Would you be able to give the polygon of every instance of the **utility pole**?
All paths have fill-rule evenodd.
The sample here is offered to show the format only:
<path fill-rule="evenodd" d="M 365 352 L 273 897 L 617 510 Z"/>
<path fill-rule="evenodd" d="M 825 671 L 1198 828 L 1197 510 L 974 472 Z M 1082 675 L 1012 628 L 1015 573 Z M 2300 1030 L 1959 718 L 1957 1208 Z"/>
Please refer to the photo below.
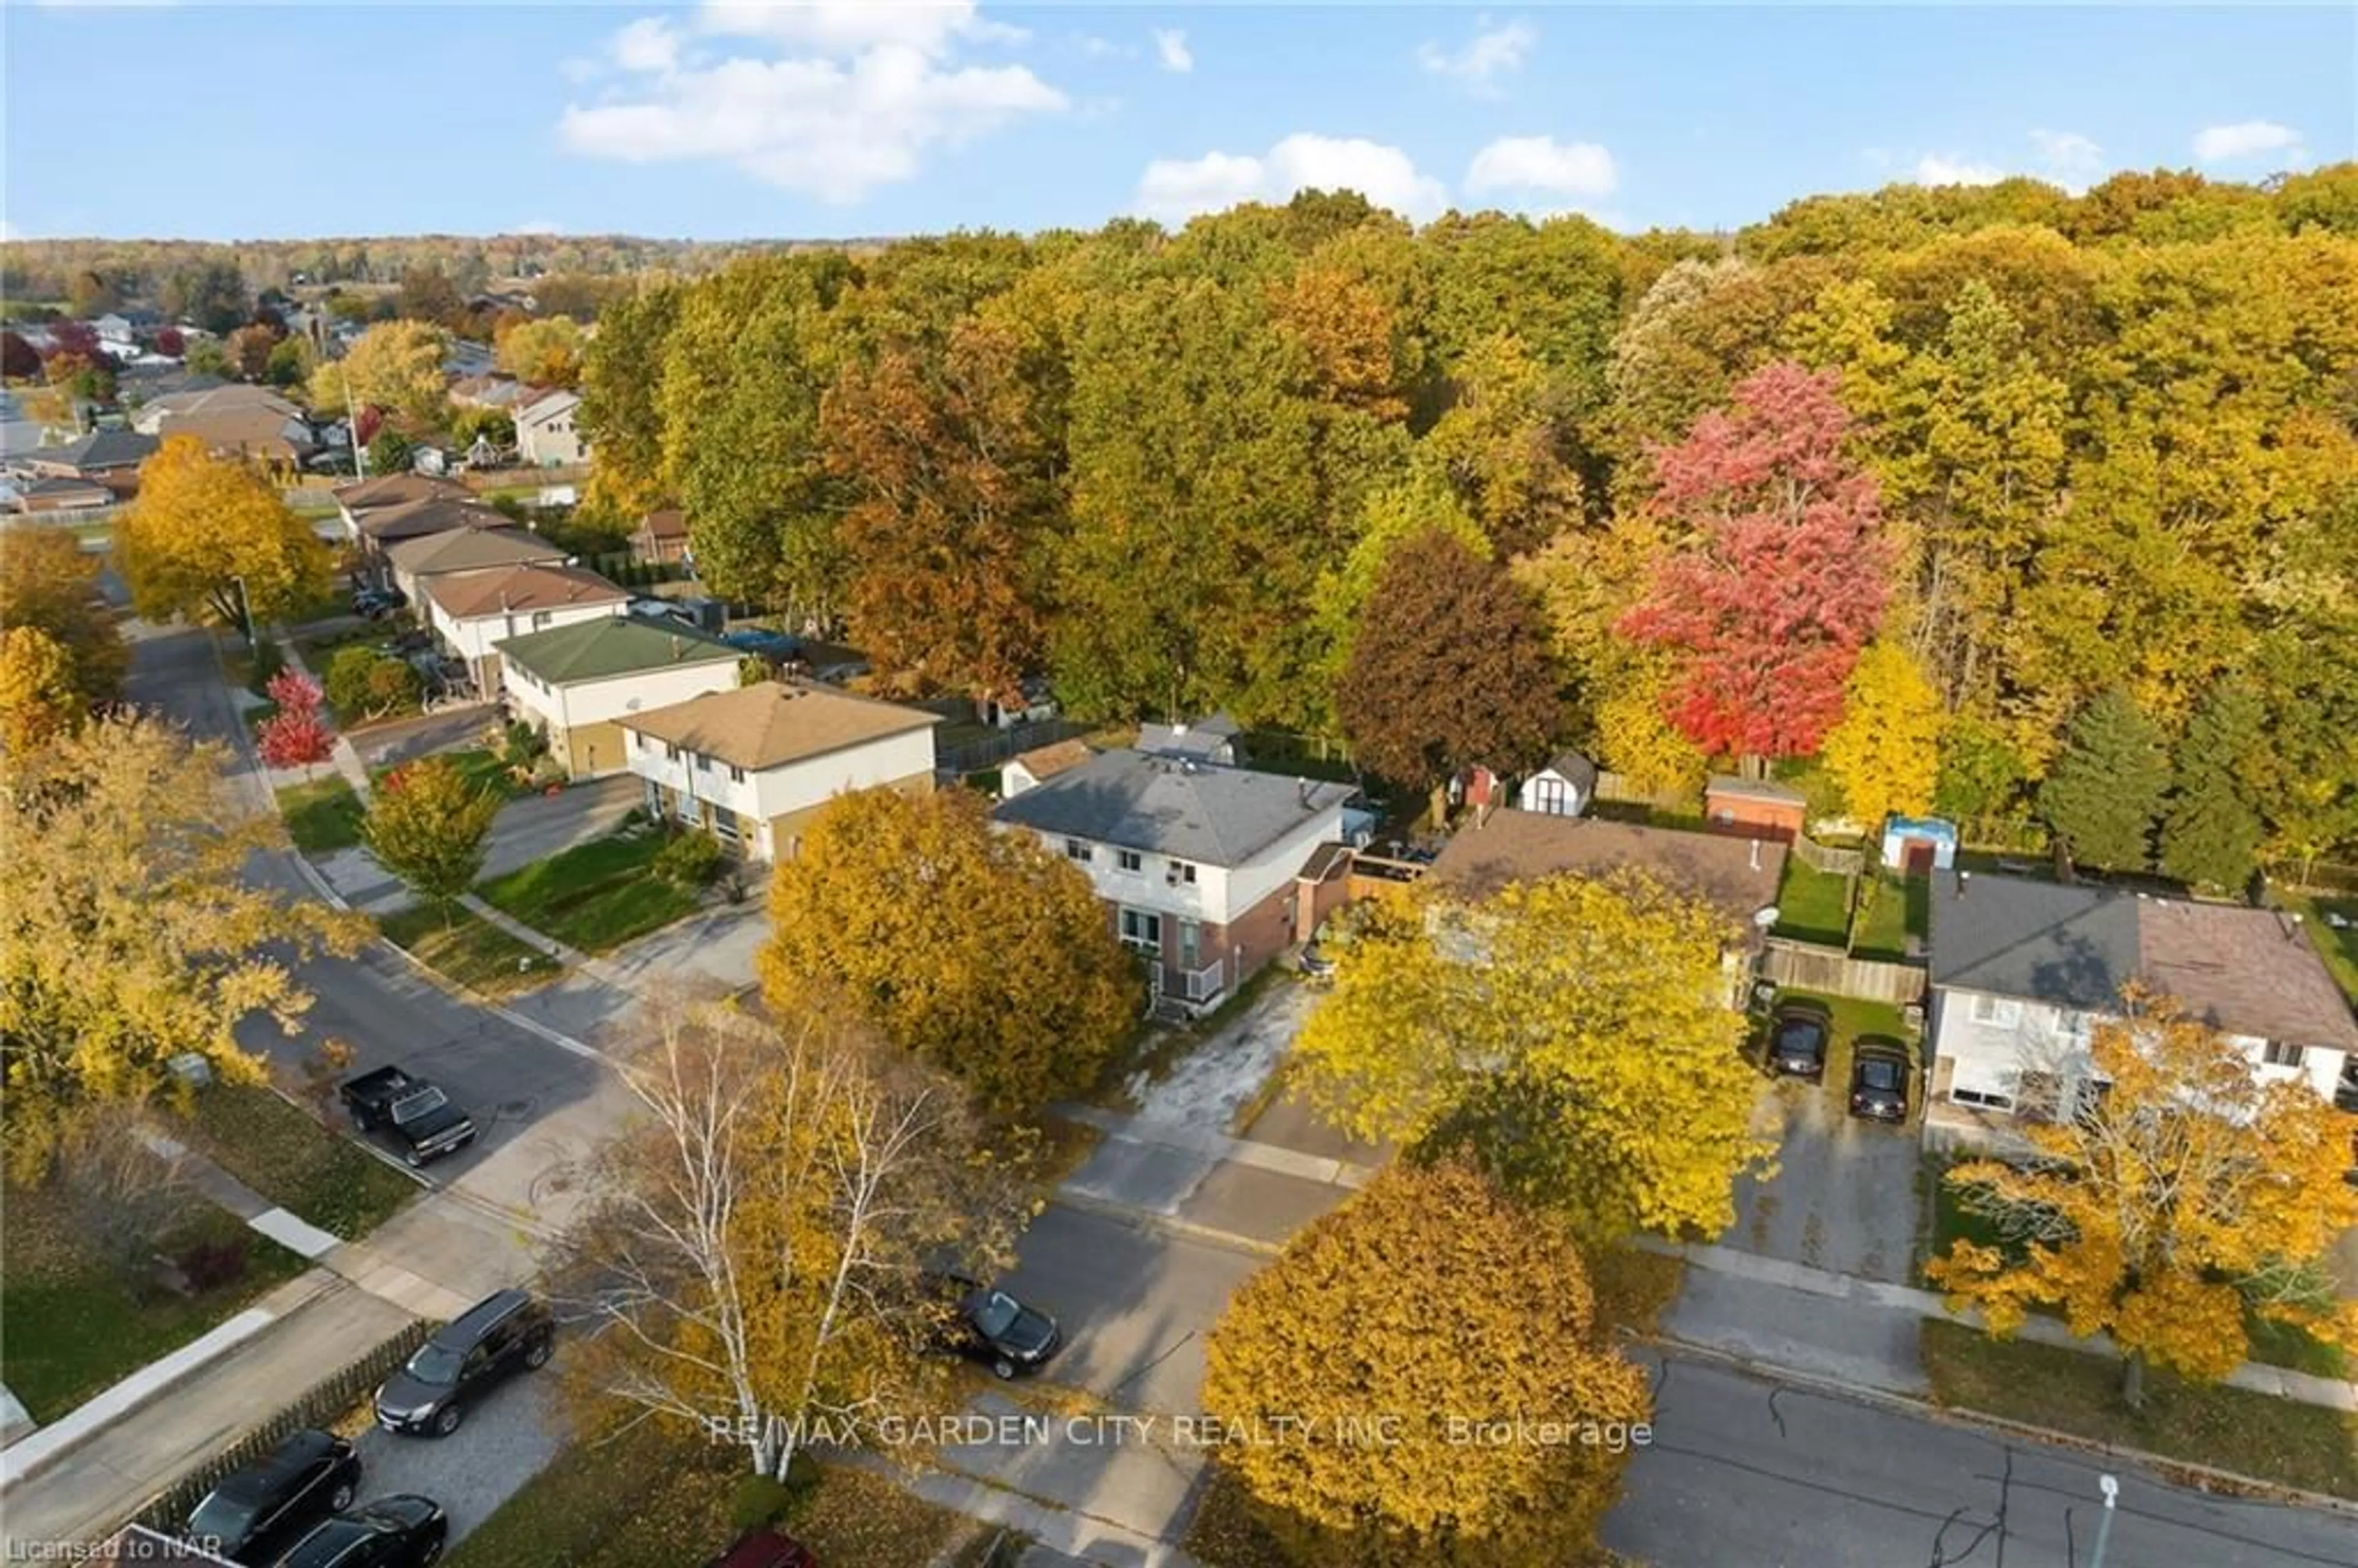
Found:
<path fill-rule="evenodd" d="M 2099 1487 L 2103 1496 L 2104 1508 L 2090 1568 L 2103 1568 L 2109 1534 L 2116 1506 L 2119 1486 L 2117 1478 L 2110 1473 L 2099 1476 Z"/>

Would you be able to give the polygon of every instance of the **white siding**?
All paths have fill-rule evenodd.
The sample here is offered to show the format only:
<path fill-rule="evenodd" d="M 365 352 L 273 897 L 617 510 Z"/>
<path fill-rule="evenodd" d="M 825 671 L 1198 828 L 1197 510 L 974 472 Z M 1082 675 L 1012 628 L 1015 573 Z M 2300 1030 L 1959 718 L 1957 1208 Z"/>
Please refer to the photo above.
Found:
<path fill-rule="evenodd" d="M 539 611 L 522 611 L 460 619 L 450 615 L 429 598 L 427 601 L 431 627 L 456 654 L 473 662 L 492 655 L 495 643 L 535 631 L 614 617 L 622 601 L 552 606 Z"/>
<path fill-rule="evenodd" d="M 1587 809 L 1588 800 L 1578 786 L 1552 769 L 1545 769 L 1525 780 L 1518 789 L 1517 807 L 1526 812 L 1569 816 L 1581 816 Z"/>
<path fill-rule="evenodd" d="M 734 657 L 723 660 L 680 665 L 605 679 L 544 687 L 526 673 L 510 666 L 503 671 L 503 685 L 512 701 L 527 714 L 556 729 L 568 730 L 682 702 L 705 693 L 731 689 L 738 682 Z"/>
<path fill-rule="evenodd" d="M 665 744 L 627 730 L 625 733 L 627 766 L 643 778 L 763 822 L 822 805 L 838 794 L 883 784 L 931 773 L 934 763 L 931 727 L 760 772 L 732 773 L 728 763 L 674 746 L 666 756 Z"/>
<path fill-rule="evenodd" d="M 1100 898 L 1120 905 L 1218 925 L 1229 925 L 1295 878 L 1317 845 L 1341 838 L 1341 807 L 1330 807 L 1234 869 L 1196 861 L 1194 881 L 1172 876 L 1175 862 L 1170 857 L 1135 850 L 1141 865 L 1133 871 L 1121 866 L 1122 849 L 1109 844 L 1084 840 L 1090 852 L 1085 870 Z M 1035 829 L 1050 851 L 1065 855 L 1068 837 Z"/>

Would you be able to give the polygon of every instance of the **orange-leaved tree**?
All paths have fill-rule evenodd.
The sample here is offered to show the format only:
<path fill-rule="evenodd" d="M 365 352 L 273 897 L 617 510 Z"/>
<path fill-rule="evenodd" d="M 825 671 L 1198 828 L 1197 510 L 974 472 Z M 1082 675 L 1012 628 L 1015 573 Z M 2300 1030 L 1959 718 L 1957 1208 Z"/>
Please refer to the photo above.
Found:
<path fill-rule="evenodd" d="M 2083 1075 L 2110 1084 L 2024 1129 L 2036 1158 L 2019 1164 L 1984 1158 L 1955 1166 L 1945 1178 L 1969 1209 L 1995 1222 L 1996 1246 L 1960 1239 L 1927 1273 L 1958 1303 L 1977 1304 L 1994 1333 L 2009 1336 L 2035 1305 L 2059 1306 L 2075 1335 L 2108 1332 L 2127 1356 L 2124 1398 L 2139 1405 L 2148 1360 L 2199 1381 L 2223 1378 L 2249 1353 L 2248 1314 L 2296 1325 L 2329 1342 L 2358 1349 L 2358 1303 L 2339 1303 L 2317 1265 L 2339 1237 L 2358 1223 L 2358 1191 L 2342 1181 L 2352 1157 L 2352 1122 L 2303 1081 L 2262 1080 L 2244 1049 L 2167 1000 L 2131 990 L 2126 1016 L 2094 1030 Z"/>

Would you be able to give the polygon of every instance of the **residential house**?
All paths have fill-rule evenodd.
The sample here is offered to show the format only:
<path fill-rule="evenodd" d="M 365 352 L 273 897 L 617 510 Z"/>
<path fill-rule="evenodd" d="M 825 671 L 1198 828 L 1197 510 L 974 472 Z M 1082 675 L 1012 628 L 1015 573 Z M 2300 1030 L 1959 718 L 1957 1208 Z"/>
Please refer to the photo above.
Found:
<path fill-rule="evenodd" d="M 498 693 L 501 663 L 495 644 L 524 633 L 621 614 L 630 596 L 601 576 L 575 567 L 533 562 L 431 576 L 425 580 L 417 607 L 425 622 L 454 654 L 467 662 L 477 690 L 488 697 Z"/>
<path fill-rule="evenodd" d="M 1676 892 L 1699 900 L 1723 917 L 1725 934 L 1722 957 L 1728 1003 L 1740 1009 L 1747 999 L 1751 969 L 1766 933 L 1765 913 L 1775 905 L 1788 849 L 1779 842 L 1650 827 L 1602 819 L 1503 808 L 1483 812 L 1449 841 L 1428 871 L 1428 879 L 1468 901 L 1484 899 L 1509 885 L 1564 874 L 1598 878 L 1623 871 L 1641 873 Z"/>
<path fill-rule="evenodd" d="M 1195 1012 L 1207 1010 L 1292 942 L 1306 938 L 1325 910 L 1319 900 L 1300 898 L 1300 883 L 1323 847 L 1339 841 L 1348 785 L 1247 771 L 1178 755 L 1115 749 L 1098 754 L 1000 803 L 993 816 L 1006 827 L 1031 831 L 1087 874 L 1122 942 L 1141 957 L 1154 994 Z M 1344 881 L 1333 878 L 1327 903 L 1339 899 Z"/>
<path fill-rule="evenodd" d="M 132 427 L 143 433 L 159 437 L 176 433 L 197 433 L 194 429 L 175 428 L 189 421 L 201 421 L 236 415 L 252 424 L 257 409 L 275 416 L 276 423 L 301 417 L 303 409 L 281 394 L 266 387 L 200 378 L 211 384 L 191 385 L 159 395 L 141 404 L 132 416 Z"/>
<path fill-rule="evenodd" d="M 438 576 L 531 564 L 557 565 L 566 561 L 565 551 L 535 535 L 514 527 L 454 529 L 396 542 L 384 550 L 384 564 L 389 583 L 416 606 L 423 584 Z"/>
<path fill-rule="evenodd" d="M 530 389 L 516 380 L 503 375 L 488 374 L 463 377 L 450 384 L 448 393 L 449 400 L 458 407 L 508 412 L 530 395 Z"/>
<path fill-rule="evenodd" d="M 216 407 L 165 418 L 157 428 L 159 438 L 188 437 L 201 441 L 215 457 L 243 460 L 283 470 L 298 470 L 324 449 L 324 441 L 308 420 L 298 415 L 282 415 L 264 403 Z"/>
<path fill-rule="evenodd" d="M 139 467 L 161 444 L 151 436 L 118 429 L 102 429 L 61 446 L 38 448 L 17 460 L 16 470 L 27 481 L 68 480 L 103 486 L 114 500 L 126 499 L 137 493 Z"/>
<path fill-rule="evenodd" d="M 569 777 L 587 778 L 618 773 L 627 766 L 622 719 L 736 687 L 740 653 L 726 643 L 671 622 L 654 623 L 633 616 L 600 618 L 524 634 L 493 644 L 503 665 L 500 682 L 507 712 L 546 735 L 554 755 Z"/>
<path fill-rule="evenodd" d="M 527 467 L 549 467 L 578 465 L 587 460 L 588 448 L 578 429 L 576 420 L 580 399 L 575 392 L 551 389 L 514 407 L 519 460 Z"/>
<path fill-rule="evenodd" d="M 406 472 L 383 476 L 340 486 L 333 490 L 348 540 L 358 544 L 364 538 L 363 519 L 373 514 L 426 501 L 472 503 L 475 493 L 462 483 Z"/>
<path fill-rule="evenodd" d="M 1077 739 L 1060 741 L 1017 754 L 1006 762 L 1001 770 L 1001 798 L 1012 798 L 1089 761 L 1096 753 L 1085 743 Z"/>
<path fill-rule="evenodd" d="M 358 549 L 370 573 L 386 581 L 391 552 L 403 545 L 442 535 L 485 532 L 522 533 L 514 519 L 492 508 L 466 502 L 430 498 L 396 506 L 369 509 L 358 514 Z M 429 476 L 416 476 L 431 483 Z"/>
<path fill-rule="evenodd" d="M 2329 1098 L 2342 1087 L 2358 1051 L 2358 1022 L 2297 916 L 2277 911 L 2157 897 L 2125 890 L 1950 870 L 1931 873 L 1930 953 L 1931 1074 L 1925 1137 L 1939 1145 L 2000 1140 L 2014 1119 L 2066 1116 L 2104 1087 L 2089 1055 L 2089 1039 L 2101 1022 L 2120 1016 L 2124 989 L 2136 985 L 2172 1000 L 2234 1041 L 2262 1078 L 2305 1081 Z"/>
<path fill-rule="evenodd" d="M 1200 762 L 1232 766 L 1237 762 L 1235 742 L 1241 731 L 1236 721 L 1223 711 L 1197 722 L 1150 723 L 1142 725 L 1133 750 L 1155 755 L 1187 758 Z"/>
<path fill-rule="evenodd" d="M 161 312 L 150 308 L 128 307 L 100 316 L 92 324 L 103 349 L 111 355 L 126 356 L 141 352 L 151 345 L 167 322 Z"/>
<path fill-rule="evenodd" d="M 1714 775 L 1706 782 L 1705 816 L 1714 826 L 1731 832 L 1791 843 L 1804 834 L 1807 798 L 1799 791 L 1769 780 L 1749 780 L 1728 775 Z"/>
<path fill-rule="evenodd" d="M 31 515 L 103 507 L 112 504 L 116 499 L 114 492 L 97 481 L 69 478 L 32 478 L 5 481 L 9 505 L 16 513 Z"/>
<path fill-rule="evenodd" d="M 644 564 L 673 564 L 686 560 L 689 553 L 689 535 L 684 512 L 675 508 L 647 512 L 629 539 L 633 560 Z"/>
<path fill-rule="evenodd" d="M 627 715 L 620 720 L 628 767 L 644 781 L 649 815 L 710 831 L 731 854 L 756 862 L 792 859 L 798 855 L 803 827 L 831 800 L 843 792 L 879 787 L 918 795 L 933 791 L 936 715 L 807 683 L 769 681 L 708 693 L 674 706 Z"/>
<path fill-rule="evenodd" d="M 1598 770 L 1592 761 L 1577 752 L 1566 752 L 1556 756 L 1542 769 L 1524 780 L 1518 790 L 1517 806 L 1523 811 L 1545 815 L 1576 817 L 1585 815 L 1595 798 Z"/>

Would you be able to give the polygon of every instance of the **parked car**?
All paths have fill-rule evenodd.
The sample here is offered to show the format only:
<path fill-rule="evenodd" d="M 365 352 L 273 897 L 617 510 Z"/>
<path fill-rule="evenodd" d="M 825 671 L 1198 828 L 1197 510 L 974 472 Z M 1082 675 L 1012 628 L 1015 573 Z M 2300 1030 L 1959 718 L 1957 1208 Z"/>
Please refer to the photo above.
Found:
<path fill-rule="evenodd" d="M 818 1568 L 817 1559 L 806 1547 L 790 1538 L 769 1529 L 755 1529 L 741 1536 L 726 1553 L 710 1559 L 705 1568 Z"/>
<path fill-rule="evenodd" d="M 221 1479 L 192 1509 L 181 1534 L 223 1559 L 243 1563 L 271 1563 L 328 1517 L 352 1506 L 362 1471 L 352 1444 L 326 1431 L 305 1429 L 294 1433 L 265 1456 Z"/>
<path fill-rule="evenodd" d="M 439 1087 L 389 1065 L 351 1079 L 341 1086 L 340 1095 L 356 1130 L 363 1133 L 384 1132 L 402 1146 L 405 1162 L 415 1168 L 473 1142 L 478 1131 L 470 1116 L 451 1102 Z"/>
<path fill-rule="evenodd" d="M 990 1367 L 997 1377 L 1010 1379 L 1044 1365 L 1061 1345 L 1061 1331 L 1054 1317 L 1022 1303 L 1004 1292 L 957 1275 L 933 1276 L 930 1283 L 950 1307 L 944 1323 L 944 1348 Z"/>
<path fill-rule="evenodd" d="M 427 1568 L 441 1557 L 448 1537 L 448 1517 L 438 1503 L 416 1494 L 395 1494 L 321 1522 L 277 1563 L 277 1568 Z"/>
<path fill-rule="evenodd" d="M 1851 1115 L 1884 1121 L 1904 1121 L 1908 1113 L 1908 1081 L 1911 1071 L 1906 1053 L 1887 1047 L 1861 1046 L 1855 1052 L 1849 1102 Z"/>
<path fill-rule="evenodd" d="M 356 593 L 352 602 L 352 612 L 367 619 L 375 620 L 400 609 L 406 603 L 406 596 L 397 589 L 390 588 L 367 588 Z"/>
<path fill-rule="evenodd" d="M 545 1367 L 553 1350 L 554 1319 L 546 1306 L 521 1289 L 498 1291 L 437 1332 L 376 1392 L 373 1406 L 377 1422 L 390 1432 L 448 1436 L 462 1423 L 467 1407 L 514 1372 Z"/>
<path fill-rule="evenodd" d="M 1823 1077 L 1832 1025 L 1831 1016 L 1821 1008 L 1788 1003 L 1772 1015 L 1766 1057 L 1768 1069 L 1773 1074 L 1800 1076 L 1814 1081 Z"/>

